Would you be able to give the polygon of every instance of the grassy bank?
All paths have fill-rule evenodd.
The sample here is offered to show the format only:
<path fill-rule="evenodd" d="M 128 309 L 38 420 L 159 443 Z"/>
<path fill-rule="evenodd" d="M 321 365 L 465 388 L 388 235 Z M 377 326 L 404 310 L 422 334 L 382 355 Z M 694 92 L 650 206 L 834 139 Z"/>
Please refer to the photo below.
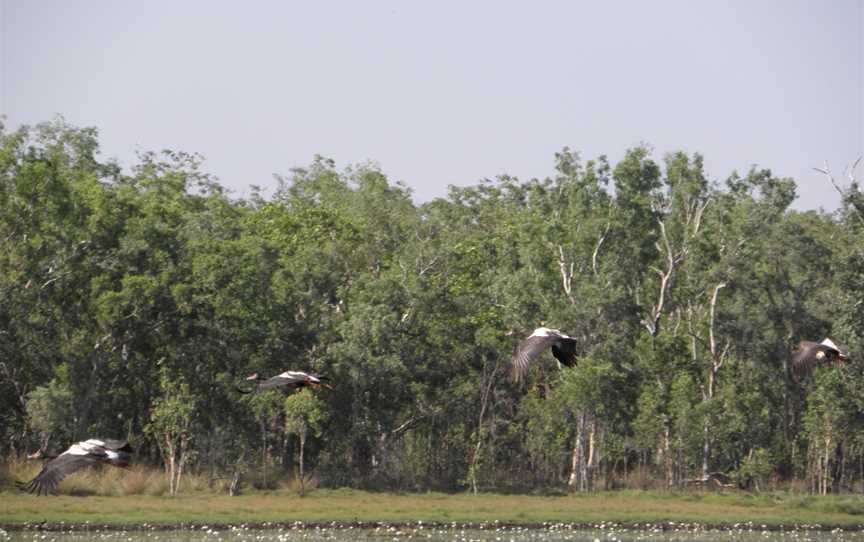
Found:
<path fill-rule="evenodd" d="M 526 523 L 559 522 L 588 523 L 605 522 L 656 522 L 667 521 L 715 524 L 750 522 L 760 525 L 791 525 L 796 524 L 853 525 L 864 524 L 864 499 L 855 496 L 817 497 L 782 494 L 762 495 L 698 493 L 686 494 L 644 492 L 622 492 L 585 495 L 543 496 L 484 494 L 479 495 L 427 493 L 423 494 L 399 494 L 317 489 L 300 498 L 295 492 L 279 491 L 234 497 L 200 494 L 173 497 L 140 495 L 111 497 L 97 496 L 77 497 L 73 496 L 39 497 L 9 491 L 0 493 L 0 523 L 50 522 L 131 524 L 228 523 L 363 521 L 406 522 L 505 522 Z"/>
<path fill-rule="evenodd" d="M 0 484 L 0 525 L 40 522 L 56 523 L 167 524 L 193 523 L 197 524 L 287 522 L 442 522 L 475 523 L 496 521 L 525 524 L 549 522 L 586 523 L 610 522 L 629 523 L 654 523 L 667 521 L 712 524 L 729 524 L 751 522 L 757 525 L 813 524 L 846 526 L 864 524 L 864 498 L 852 495 L 819 497 L 790 492 L 754 494 L 742 493 L 635 491 L 549 496 L 532 495 L 415 493 L 403 494 L 349 490 L 313 489 L 300 499 L 293 483 L 281 481 L 273 491 L 259 491 L 247 484 L 242 497 L 225 496 L 227 480 L 211 481 L 202 476 L 185 476 L 181 496 L 169 497 L 163 471 L 138 465 L 129 470 L 111 469 L 87 469 L 66 478 L 60 486 L 60 496 L 37 497 L 9 488 L 13 480 L 28 480 L 38 472 L 40 465 L 32 462 L 5 463 Z"/>

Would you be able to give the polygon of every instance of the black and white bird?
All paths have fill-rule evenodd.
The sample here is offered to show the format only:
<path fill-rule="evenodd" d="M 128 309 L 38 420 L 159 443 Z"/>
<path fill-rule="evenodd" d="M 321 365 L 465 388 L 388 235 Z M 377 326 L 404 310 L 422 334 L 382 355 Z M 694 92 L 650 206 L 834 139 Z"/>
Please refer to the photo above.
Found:
<path fill-rule="evenodd" d="M 45 495 L 56 492 L 59 483 L 66 476 L 86 466 L 102 463 L 124 468 L 129 466 L 133 450 L 126 440 L 99 439 L 88 439 L 71 445 L 68 449 L 58 456 L 51 458 L 40 451 L 28 457 L 33 458 L 50 458 L 36 477 L 26 483 L 17 483 L 18 487 L 25 491 L 39 495 Z"/>
<path fill-rule="evenodd" d="M 254 390 L 245 390 L 238 388 L 239 392 L 243 393 L 262 392 L 267 390 L 285 387 L 289 389 L 301 389 L 305 387 L 310 387 L 314 388 L 321 387 L 332 389 L 332 386 L 325 382 L 329 380 L 327 377 L 312 374 L 300 371 L 286 371 L 278 375 L 268 378 L 259 377 L 258 373 L 254 373 L 246 378 L 247 381 L 255 381 L 256 385 Z"/>
<path fill-rule="evenodd" d="M 531 363 L 547 349 L 551 347 L 552 355 L 562 364 L 569 367 L 575 366 L 577 361 L 576 351 L 577 343 L 576 339 L 565 334 L 556 329 L 552 329 L 544 327 L 539 327 L 528 337 L 519 344 L 517 348 L 511 363 L 511 376 L 517 382 L 521 380 L 527 372 Z"/>
<path fill-rule="evenodd" d="M 818 364 L 822 363 L 839 364 L 848 361 L 848 354 L 844 351 L 829 338 L 825 338 L 821 343 L 810 341 L 800 341 L 798 347 L 792 353 L 790 367 L 792 375 L 795 380 L 799 381 L 809 376 Z"/>

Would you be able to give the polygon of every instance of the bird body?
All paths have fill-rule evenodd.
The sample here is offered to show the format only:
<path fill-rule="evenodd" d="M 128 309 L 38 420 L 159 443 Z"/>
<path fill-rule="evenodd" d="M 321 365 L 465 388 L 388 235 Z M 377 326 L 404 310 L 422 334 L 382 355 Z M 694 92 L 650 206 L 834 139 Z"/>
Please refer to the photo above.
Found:
<path fill-rule="evenodd" d="M 792 375 L 795 380 L 801 380 L 809 376 L 818 364 L 823 363 L 839 364 L 848 360 L 848 354 L 835 344 L 830 338 L 826 338 L 820 343 L 804 340 L 799 342 L 798 347 L 792 353 L 790 367 Z"/>
<path fill-rule="evenodd" d="M 291 389 L 300 389 L 306 387 L 320 387 L 333 388 L 326 382 L 327 377 L 312 374 L 300 371 L 286 371 L 278 375 L 266 379 L 258 376 L 258 373 L 254 373 L 245 379 L 257 382 L 255 389 L 252 391 L 259 392 L 284 387 Z M 251 391 L 239 390 L 242 393 L 251 393 Z"/>
<path fill-rule="evenodd" d="M 61 454 L 50 459 L 43 467 L 39 474 L 26 484 L 18 483 L 19 489 L 40 495 L 56 492 L 59 482 L 69 474 L 89 465 L 100 463 L 106 463 L 119 467 L 128 467 L 133 450 L 127 441 L 108 439 L 91 439 L 72 444 L 68 449 Z M 38 452 L 30 457 L 51 457 Z"/>
<path fill-rule="evenodd" d="M 518 346 L 511 362 L 511 376 L 517 382 L 522 379 L 527 372 L 531 363 L 547 349 L 551 347 L 553 356 L 562 364 L 571 367 L 577 363 L 576 349 L 577 343 L 576 339 L 565 334 L 558 330 L 545 327 L 539 327 L 533 331 L 531 335 L 522 341 Z"/>

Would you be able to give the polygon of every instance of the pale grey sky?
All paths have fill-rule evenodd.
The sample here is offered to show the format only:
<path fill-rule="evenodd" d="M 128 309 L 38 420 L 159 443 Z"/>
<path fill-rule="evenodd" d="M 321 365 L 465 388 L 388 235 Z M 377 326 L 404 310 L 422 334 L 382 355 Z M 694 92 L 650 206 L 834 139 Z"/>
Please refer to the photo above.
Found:
<path fill-rule="evenodd" d="M 137 150 L 175 149 L 204 154 L 206 168 L 238 196 L 248 196 L 250 184 L 273 189 L 273 174 L 308 164 L 316 153 L 335 159 L 339 167 L 373 159 L 390 178 L 410 185 L 418 202 L 445 195 L 448 184 L 467 185 L 504 173 L 526 178 L 552 175 L 554 153 L 567 145 L 591 159 L 602 153 L 617 161 L 626 149 L 645 141 L 655 149 L 655 159 L 673 150 L 703 153 L 710 177 L 720 180 L 755 163 L 799 182 L 799 208 L 836 207 L 839 197 L 813 168 L 828 159 L 836 171 L 864 153 L 862 97 L 863 0 L 801 1 L 462 1 L 325 1 L 285 2 L 0 0 L 0 105 L 10 128 L 49 120 L 59 114 L 75 125 L 98 127 L 104 155 L 131 164 Z"/>

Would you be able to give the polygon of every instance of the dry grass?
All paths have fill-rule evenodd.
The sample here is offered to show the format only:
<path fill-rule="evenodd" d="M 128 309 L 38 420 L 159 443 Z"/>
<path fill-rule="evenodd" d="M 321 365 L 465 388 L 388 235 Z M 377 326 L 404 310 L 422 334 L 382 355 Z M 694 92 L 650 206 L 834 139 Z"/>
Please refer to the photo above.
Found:
<path fill-rule="evenodd" d="M 85 496 L 127 496 L 136 495 L 159 496 L 168 494 L 169 486 L 167 478 L 163 470 L 140 465 L 135 465 L 126 469 L 122 469 L 109 466 L 94 466 L 72 474 L 63 480 L 58 489 L 58 495 Z M 0 464 L 0 472 L 5 471 L 8 477 L 5 483 L 0 483 L 0 487 L 12 486 L 13 481 L 28 481 L 37 475 L 42 467 L 41 462 L 19 460 Z M 181 485 L 181 491 L 194 493 L 206 490 L 212 492 L 209 482 L 204 476 L 184 475 Z"/>
<path fill-rule="evenodd" d="M 243 496 L 227 497 L 227 479 L 212 480 L 204 476 L 185 475 L 179 496 L 169 496 L 167 480 L 163 471 L 142 466 L 120 469 L 107 467 L 87 469 L 70 476 L 61 483 L 58 497 L 38 497 L 14 490 L 11 480 L 27 481 L 38 473 L 41 464 L 31 462 L 11 462 L 0 467 L 0 500 L 0 522 L 53 521 L 107 523 L 237 523 L 303 521 L 475 522 L 496 521 L 523 523 L 558 522 L 676 522 L 781 524 L 812 523 L 844 525 L 864 523 L 864 502 L 857 496 L 820 497 L 784 492 L 753 494 L 738 492 L 716 493 L 711 492 L 623 491 L 586 494 L 568 494 L 551 496 L 484 494 L 478 495 L 430 493 L 408 494 L 318 489 L 318 480 L 313 477 L 306 481 L 306 497 L 299 498 L 299 481 L 282 479 L 273 484 L 274 490 L 258 491 L 252 485 L 252 480 L 245 480 Z"/>
<path fill-rule="evenodd" d="M 62 481 L 58 489 L 58 495 L 80 496 L 131 496 L 142 495 L 158 497 L 168 495 L 170 487 L 164 470 L 141 465 L 135 465 L 127 469 L 121 469 L 108 466 L 96 466 L 84 469 L 69 476 Z M 185 473 L 181 481 L 179 494 L 199 494 L 222 495 L 227 494 L 230 481 L 226 478 L 211 479 L 207 476 Z M 0 490 L 5 487 L 11 487 L 15 481 L 28 481 L 37 475 L 42 466 L 42 462 L 18 460 L 0 464 Z M 243 492 L 264 490 L 300 493 L 300 480 L 277 477 L 272 473 L 266 481 L 255 477 L 256 473 L 243 479 Z M 306 491 L 314 490 L 320 485 L 316 476 L 307 476 L 305 484 Z"/>

